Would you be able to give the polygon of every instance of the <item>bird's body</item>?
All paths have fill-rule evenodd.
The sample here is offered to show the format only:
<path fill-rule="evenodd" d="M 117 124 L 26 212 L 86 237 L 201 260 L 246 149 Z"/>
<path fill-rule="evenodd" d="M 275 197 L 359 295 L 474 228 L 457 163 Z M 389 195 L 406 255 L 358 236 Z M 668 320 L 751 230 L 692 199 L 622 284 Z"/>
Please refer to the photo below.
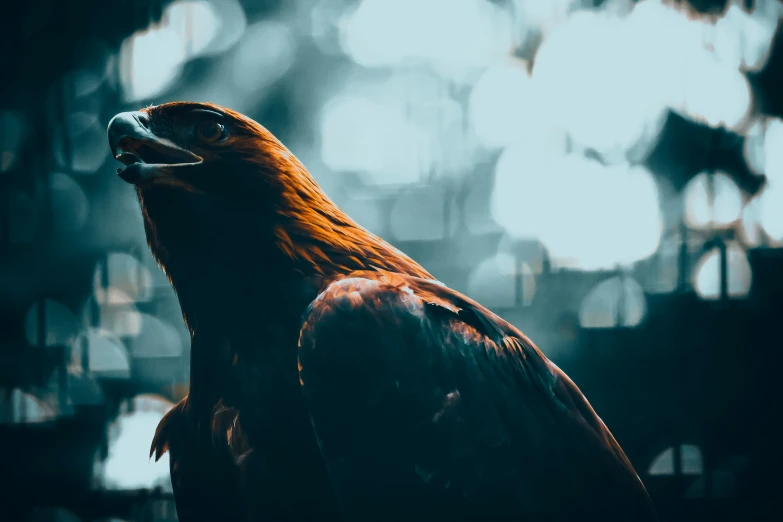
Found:
<path fill-rule="evenodd" d="M 159 455 L 169 450 L 179 520 L 472 520 L 489 517 L 499 520 L 654 520 L 647 493 L 622 451 L 575 385 L 518 330 L 465 296 L 443 286 L 414 261 L 355 223 L 327 198 L 303 166 L 263 127 L 236 113 L 213 105 L 181 103 L 158 106 L 115 118 L 109 129 L 113 151 L 129 166 L 120 175 L 138 188 L 150 247 L 176 289 L 192 337 L 190 393 L 159 425 L 152 448 Z M 145 155 L 158 163 L 144 163 Z"/>

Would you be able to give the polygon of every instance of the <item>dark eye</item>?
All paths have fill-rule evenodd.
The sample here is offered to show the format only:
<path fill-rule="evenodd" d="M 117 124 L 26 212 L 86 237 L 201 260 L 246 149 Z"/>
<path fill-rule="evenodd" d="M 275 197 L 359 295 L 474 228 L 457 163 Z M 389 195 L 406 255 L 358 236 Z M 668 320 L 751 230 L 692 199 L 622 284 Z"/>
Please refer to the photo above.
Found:
<path fill-rule="evenodd" d="M 213 143 L 223 139 L 226 135 L 226 129 L 224 125 L 212 120 L 207 120 L 200 123 L 195 127 L 194 132 L 196 138 L 203 142 L 209 143 Z"/>

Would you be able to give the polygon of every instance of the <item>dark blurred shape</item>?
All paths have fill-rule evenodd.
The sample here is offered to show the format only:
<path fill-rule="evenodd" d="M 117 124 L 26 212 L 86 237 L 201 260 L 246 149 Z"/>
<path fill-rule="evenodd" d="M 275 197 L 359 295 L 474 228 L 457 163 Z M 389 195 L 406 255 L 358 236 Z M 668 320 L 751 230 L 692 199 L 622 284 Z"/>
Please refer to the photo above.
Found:
<path fill-rule="evenodd" d="M 35 89 L 29 90 L 30 85 L 48 86 L 53 80 L 71 69 L 77 57 L 90 50 L 92 37 L 115 49 L 121 40 L 136 30 L 160 19 L 163 9 L 172 0 L 118 0 L 111 2 L 96 0 L 81 0 L 76 3 L 53 0 L 34 0 L 27 2 L 6 2 L 3 6 L 3 29 L 0 33 L 0 47 L 3 51 L 2 73 L 4 78 L 18 78 L 24 81 L 5 81 L 0 83 L 0 97 L 7 99 L 13 95 L 24 97 L 35 96 Z"/>
<path fill-rule="evenodd" d="M 694 122 L 671 111 L 661 133 L 661 137 L 645 162 L 653 172 L 671 182 L 678 192 L 695 176 L 703 170 L 718 168 L 732 175 L 732 179 L 747 193 L 754 194 L 764 185 L 765 177 L 752 172 L 745 161 L 743 154 L 744 138 L 722 128 L 714 128 Z"/>

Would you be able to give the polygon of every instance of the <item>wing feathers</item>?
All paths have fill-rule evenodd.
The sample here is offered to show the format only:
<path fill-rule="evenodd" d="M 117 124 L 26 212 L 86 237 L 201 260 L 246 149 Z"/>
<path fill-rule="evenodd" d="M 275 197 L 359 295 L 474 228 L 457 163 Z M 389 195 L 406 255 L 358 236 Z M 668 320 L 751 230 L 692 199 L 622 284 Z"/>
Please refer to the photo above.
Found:
<path fill-rule="evenodd" d="M 383 272 L 334 282 L 314 301 L 304 319 L 300 336 L 299 359 L 304 393 L 323 454 L 342 501 L 355 504 L 358 492 L 366 497 L 395 491 L 396 504 L 388 507 L 398 516 L 416 516 L 421 513 L 411 501 L 406 512 L 404 497 L 422 502 L 444 501 L 434 510 L 455 509 L 464 514 L 490 511 L 511 519 L 538 514 L 529 520 L 572 520 L 577 516 L 598 515 L 607 520 L 654 520 L 648 497 L 625 455 L 575 385 L 520 332 L 464 296 L 428 281 Z"/>

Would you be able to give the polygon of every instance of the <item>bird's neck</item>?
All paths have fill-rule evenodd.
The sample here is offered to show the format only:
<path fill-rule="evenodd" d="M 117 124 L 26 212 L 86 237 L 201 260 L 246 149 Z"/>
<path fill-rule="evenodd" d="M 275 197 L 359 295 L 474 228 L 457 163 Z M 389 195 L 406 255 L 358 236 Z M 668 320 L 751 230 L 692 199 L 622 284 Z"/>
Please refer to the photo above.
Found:
<path fill-rule="evenodd" d="M 412 259 L 382 239 L 363 228 L 338 207 L 321 189 L 304 166 L 294 159 L 289 168 L 283 175 L 277 177 L 279 184 L 277 188 L 281 196 L 272 230 L 276 250 L 295 272 L 307 275 L 343 274 L 358 270 L 383 270 L 402 273 L 430 279 L 431 275 Z"/>

